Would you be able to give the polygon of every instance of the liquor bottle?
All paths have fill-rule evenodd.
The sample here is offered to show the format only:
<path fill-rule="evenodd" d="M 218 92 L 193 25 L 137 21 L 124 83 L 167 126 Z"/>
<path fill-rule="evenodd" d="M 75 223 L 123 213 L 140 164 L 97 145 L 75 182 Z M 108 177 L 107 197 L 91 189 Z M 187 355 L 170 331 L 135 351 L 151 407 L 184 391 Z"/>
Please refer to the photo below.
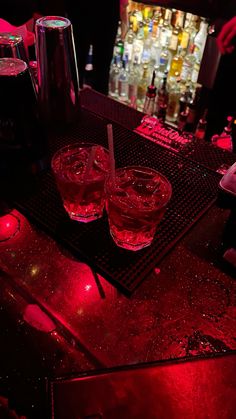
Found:
<path fill-rule="evenodd" d="M 206 109 L 203 114 L 203 115 L 200 119 L 197 125 L 195 133 L 195 137 L 200 140 L 204 140 L 205 138 L 206 130 L 207 126 L 207 122 L 206 118 L 208 110 Z"/>
<path fill-rule="evenodd" d="M 119 22 L 116 38 L 115 42 L 113 55 L 120 55 L 121 59 L 123 57 L 124 51 L 124 43 L 121 38 L 121 22 Z"/>
<path fill-rule="evenodd" d="M 197 32 L 196 21 L 197 16 L 190 14 L 186 14 L 189 15 L 190 15 L 188 21 L 186 21 L 185 26 L 185 30 L 189 35 L 187 52 L 189 53 L 190 49 L 192 48 L 194 44 L 194 40 L 198 31 Z"/>
<path fill-rule="evenodd" d="M 188 50 L 189 45 L 191 40 L 194 38 L 195 38 L 197 31 L 195 26 L 194 17 L 192 14 L 187 14 L 187 17 L 185 23 L 184 28 L 182 31 L 180 40 L 180 44 L 183 50 Z"/>
<path fill-rule="evenodd" d="M 138 29 L 138 22 L 137 17 L 135 13 L 135 11 L 132 11 L 129 15 L 129 25 L 132 25 L 132 29 L 135 35 L 137 33 Z"/>
<path fill-rule="evenodd" d="M 159 66 L 160 60 L 160 55 L 162 51 L 162 46 L 161 48 L 160 40 L 158 38 L 154 38 L 152 43 L 151 46 L 151 62 L 153 65 L 154 66 Z"/>
<path fill-rule="evenodd" d="M 160 56 L 159 65 L 160 72 L 162 72 L 164 76 L 165 71 L 166 72 L 168 73 L 169 69 L 171 56 L 168 49 L 168 42 L 162 49 Z"/>
<path fill-rule="evenodd" d="M 88 56 L 87 58 L 87 62 L 85 68 L 84 81 L 84 85 L 91 86 L 92 86 L 93 74 L 93 47 L 94 46 L 90 45 Z"/>
<path fill-rule="evenodd" d="M 124 43 L 124 56 L 127 55 L 128 55 L 128 60 L 130 61 L 132 60 L 133 52 L 133 45 L 135 37 L 135 33 L 133 32 L 133 28 L 132 24 L 130 24 L 129 29 L 126 35 Z"/>
<path fill-rule="evenodd" d="M 151 38 L 146 38 L 143 45 L 143 49 L 141 61 L 144 65 L 145 64 L 149 65 L 151 63 L 152 51 L 151 47 L 152 43 L 152 42 Z"/>
<path fill-rule="evenodd" d="M 143 50 L 144 39 L 143 24 L 142 22 L 139 22 L 139 28 L 133 43 L 133 55 L 136 55 L 138 58 L 138 62 L 140 65 L 141 61 Z"/>
<path fill-rule="evenodd" d="M 185 129 L 186 124 L 188 116 L 189 110 L 188 112 L 188 108 L 186 105 L 185 109 L 184 109 L 179 113 L 178 124 L 178 128 L 180 131 L 184 131 Z"/>
<path fill-rule="evenodd" d="M 161 42 L 161 34 L 163 26 L 164 20 L 162 16 L 159 21 L 159 23 L 157 29 L 156 38 L 160 40 L 160 44 Z"/>
<path fill-rule="evenodd" d="M 173 28 L 171 24 L 171 17 L 172 13 L 171 10 L 167 9 L 166 8 L 164 19 L 163 26 L 160 33 L 160 42 L 162 46 L 166 46 L 166 44 L 168 45 L 171 38 Z"/>
<path fill-rule="evenodd" d="M 166 116 L 166 120 L 170 122 L 174 122 L 177 120 L 179 112 L 180 104 L 179 106 L 180 92 L 179 80 L 175 80 L 170 84 L 169 91 L 169 96 L 167 109 Z"/>
<path fill-rule="evenodd" d="M 177 53 L 173 58 L 171 62 L 169 74 L 169 78 L 171 79 L 174 78 L 179 77 L 182 69 L 183 63 L 183 59 L 182 48 L 183 47 L 179 46 L 177 52 Z"/>
<path fill-rule="evenodd" d="M 139 23 L 143 21 L 142 8 L 142 4 L 138 3 L 135 3 L 135 8 L 131 14 L 129 18 L 130 22 L 134 24 L 133 25 L 137 24 L 137 29 L 137 30 L 135 30 L 136 28 L 133 27 L 133 30 L 136 32 L 138 30 Z M 131 3 L 132 5 L 132 2 L 128 2 Z"/>
<path fill-rule="evenodd" d="M 192 78 L 197 82 L 198 73 L 195 68 L 195 73 L 193 78 L 192 76 L 193 70 L 195 62 L 196 62 L 196 58 L 193 53 L 194 51 L 195 46 L 193 45 L 192 45 L 189 51 L 184 58 L 182 68 L 180 75 L 181 81 L 183 83 L 185 83 Z"/>
<path fill-rule="evenodd" d="M 186 88 L 184 92 L 182 92 L 182 93 L 179 100 L 180 109 L 179 110 L 180 113 L 186 110 L 187 107 L 192 98 L 192 93 L 191 86 L 190 84 L 186 84 Z"/>
<path fill-rule="evenodd" d="M 147 39 L 151 33 L 152 31 L 152 21 L 148 18 L 143 21 L 144 38 L 145 39 Z"/>
<path fill-rule="evenodd" d="M 221 136 L 228 136 L 232 134 L 232 130 L 233 118 L 232 116 L 228 116 L 227 119 L 227 124 L 224 128 L 222 133 Z"/>
<path fill-rule="evenodd" d="M 109 95 L 113 97 L 118 97 L 118 86 L 119 76 L 121 68 L 120 63 L 120 56 L 115 56 L 111 67 L 109 79 Z"/>
<path fill-rule="evenodd" d="M 178 19 L 178 13 L 179 11 L 175 9 L 172 9 L 171 24 L 173 28 L 176 27 L 177 17 Z"/>
<path fill-rule="evenodd" d="M 184 16 L 183 12 L 179 11 L 177 11 L 176 16 L 175 26 L 174 26 L 170 40 L 169 47 L 169 49 L 172 55 L 176 54 L 179 43 L 179 38 L 182 32 L 183 28 L 183 20 Z"/>
<path fill-rule="evenodd" d="M 128 81 L 128 94 L 129 102 L 132 103 L 136 102 L 137 100 L 138 88 L 138 84 L 140 76 L 140 71 L 138 61 L 138 59 L 135 55 L 133 64 L 130 69 Z"/>
<path fill-rule="evenodd" d="M 159 88 L 163 78 L 163 75 L 158 65 L 156 65 L 154 66 L 155 76 L 155 85 L 157 88 L 158 90 Z"/>
<path fill-rule="evenodd" d="M 185 128 L 185 130 L 190 132 L 194 132 L 196 127 L 197 114 L 199 111 L 199 107 L 200 95 L 202 87 L 202 86 L 199 85 L 196 89 L 194 97 L 189 101 L 188 105 L 189 111 L 187 120 Z"/>
<path fill-rule="evenodd" d="M 149 6 L 145 6 L 142 12 L 143 16 L 143 18 L 144 20 L 149 19 L 151 19 L 152 15 L 152 8 Z"/>
<path fill-rule="evenodd" d="M 118 96 L 120 101 L 125 102 L 123 101 L 128 101 L 128 76 L 127 65 L 127 61 L 123 59 L 123 63 L 122 68 L 119 75 L 118 82 Z"/>
<path fill-rule="evenodd" d="M 208 24 L 205 20 L 202 20 L 200 24 L 200 29 L 198 33 L 196 35 L 194 39 L 194 46 L 195 44 L 194 55 L 196 56 L 196 60 L 199 61 L 201 61 L 205 46 L 207 36 Z"/>
<path fill-rule="evenodd" d="M 162 17 L 161 8 L 157 9 L 154 13 L 152 21 L 153 22 L 152 29 L 152 37 L 154 37 L 155 38 L 157 34 L 157 31 L 160 20 Z"/>
<path fill-rule="evenodd" d="M 196 84 L 198 80 L 198 77 L 200 69 L 200 62 L 197 58 L 197 60 L 195 60 L 192 70 L 191 81 L 193 84 Z M 195 48 L 194 46 L 194 50 L 195 52 Z M 196 57 L 194 53 L 195 59 Z"/>
<path fill-rule="evenodd" d="M 148 87 L 147 89 L 145 101 L 143 109 L 143 112 L 147 114 L 148 115 L 152 115 L 154 114 L 155 106 L 156 91 L 155 80 L 155 71 L 153 71 L 152 79 L 151 83 Z"/>
<path fill-rule="evenodd" d="M 155 107 L 155 115 L 160 119 L 165 120 L 166 113 L 168 102 L 169 96 L 167 88 L 167 75 L 168 73 L 166 72 L 163 78 L 162 84 L 158 90 Z"/>
<path fill-rule="evenodd" d="M 143 108 L 144 103 L 146 94 L 147 87 L 150 81 L 149 69 L 147 65 L 145 63 L 143 66 L 143 72 L 142 77 L 138 85 L 137 94 L 137 105 L 139 110 L 142 110 Z"/>

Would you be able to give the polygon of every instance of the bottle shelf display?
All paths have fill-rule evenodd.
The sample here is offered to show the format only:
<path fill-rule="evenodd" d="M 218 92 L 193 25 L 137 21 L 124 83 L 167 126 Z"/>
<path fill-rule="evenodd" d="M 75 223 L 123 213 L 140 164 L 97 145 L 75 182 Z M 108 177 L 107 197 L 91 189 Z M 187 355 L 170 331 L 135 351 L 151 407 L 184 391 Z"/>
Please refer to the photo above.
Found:
<path fill-rule="evenodd" d="M 109 89 L 109 96 L 141 111 L 145 112 L 147 100 L 153 81 L 152 100 L 156 104 L 151 106 L 153 114 L 172 124 L 177 124 L 181 113 L 188 113 L 189 108 L 195 101 L 195 92 L 200 89 L 197 80 L 208 32 L 208 23 L 205 18 L 174 9 L 167 9 L 157 6 L 149 6 L 145 4 L 129 1 L 129 29 L 123 42 L 122 40 L 120 26 L 118 30 L 110 72 Z M 163 107 L 163 97 L 165 103 Z"/>

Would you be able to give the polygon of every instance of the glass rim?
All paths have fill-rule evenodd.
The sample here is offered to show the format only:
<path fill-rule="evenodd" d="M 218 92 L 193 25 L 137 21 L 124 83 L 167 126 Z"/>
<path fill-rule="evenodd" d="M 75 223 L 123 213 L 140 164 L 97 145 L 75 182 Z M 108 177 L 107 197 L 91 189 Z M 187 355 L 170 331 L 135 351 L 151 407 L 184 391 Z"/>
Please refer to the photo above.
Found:
<path fill-rule="evenodd" d="M 75 143 L 69 144 L 66 146 L 64 146 L 57 150 L 53 155 L 51 159 L 51 167 L 54 173 L 59 173 L 57 172 L 59 171 L 55 170 L 54 163 L 58 156 L 63 155 L 64 152 L 75 149 L 75 151 L 80 148 L 87 148 L 97 146 L 102 147 L 108 154 L 109 156 L 109 150 L 105 147 L 99 144 L 87 142 L 83 142 L 79 143 Z"/>
<path fill-rule="evenodd" d="M 36 25 L 39 27 L 41 27 L 47 30 L 62 30 L 70 26 L 71 25 L 71 21 L 67 18 L 62 16 L 54 15 L 51 15 L 47 16 L 43 16 L 36 20 Z M 50 21 L 57 21 L 64 22 L 64 25 L 60 26 L 52 25 L 54 26 L 49 26 L 45 24 L 45 22 Z"/>
<path fill-rule="evenodd" d="M 170 182 L 167 178 L 167 177 L 157 170 L 148 166 L 130 165 L 131 166 L 126 166 L 118 168 L 115 169 L 115 174 L 120 171 L 126 169 L 145 169 L 154 172 L 164 181 L 167 188 L 166 189 L 166 195 L 165 199 L 161 204 L 160 209 L 166 206 L 170 200 L 172 196 L 172 186 Z M 108 176 L 105 183 L 105 192 L 108 193 L 107 199 L 112 201 L 112 194 L 109 193 L 109 186 L 108 185 L 111 178 L 111 174 L 108 174 Z M 145 213 L 154 211 L 157 208 L 134 208 L 135 211 L 137 211 L 141 213 Z M 123 208 L 127 209 L 127 205 L 120 205 L 121 208 Z M 110 189 L 111 192 L 113 190 L 111 189 Z"/>
<path fill-rule="evenodd" d="M 9 32 L 0 32 L 0 38 L 2 47 L 3 46 L 13 47 L 17 45 L 21 42 L 23 42 L 23 39 L 21 35 L 20 34 L 16 34 Z"/>

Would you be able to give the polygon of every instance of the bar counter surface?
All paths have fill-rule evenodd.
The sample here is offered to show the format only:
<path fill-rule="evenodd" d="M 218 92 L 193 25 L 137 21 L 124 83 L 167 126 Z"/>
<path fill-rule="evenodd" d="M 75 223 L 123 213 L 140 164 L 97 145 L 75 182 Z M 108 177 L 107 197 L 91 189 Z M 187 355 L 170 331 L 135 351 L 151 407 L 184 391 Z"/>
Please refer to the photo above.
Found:
<path fill-rule="evenodd" d="M 6 312 L 12 326 L 15 325 L 16 334 L 6 340 L 7 330 L 10 335 L 11 327 L 5 323 L 2 333 L 6 354 L 2 348 L 1 364 L 4 365 L 1 383 L 8 386 L 9 375 L 19 382 L 30 380 L 38 383 L 44 376 L 54 377 L 122 366 L 128 366 L 158 361 L 165 361 L 183 359 L 189 360 L 224 354 L 234 354 L 236 349 L 236 309 L 235 276 L 236 270 L 222 258 L 225 247 L 232 245 L 231 238 L 232 229 L 236 225 L 230 209 L 220 207 L 215 203 L 156 265 L 129 298 L 109 282 L 71 254 L 68 250 L 32 223 L 22 214 L 15 209 L 13 213 L 20 218 L 20 232 L 10 240 L 0 243 L 1 291 L 0 299 L 2 312 Z M 112 100 L 90 91 L 85 91 L 82 95 L 82 105 L 99 115 L 114 121 Z M 134 129 L 140 121 L 142 114 L 115 102 L 119 109 L 123 126 Z M 32 368 L 24 369 L 28 359 L 32 361 Z M 226 157 L 233 163 L 235 158 L 229 153 Z M 12 351 L 17 362 L 12 360 L 10 355 Z M 96 108 L 96 101 L 104 104 Z M 22 344 L 27 336 L 27 345 Z"/>

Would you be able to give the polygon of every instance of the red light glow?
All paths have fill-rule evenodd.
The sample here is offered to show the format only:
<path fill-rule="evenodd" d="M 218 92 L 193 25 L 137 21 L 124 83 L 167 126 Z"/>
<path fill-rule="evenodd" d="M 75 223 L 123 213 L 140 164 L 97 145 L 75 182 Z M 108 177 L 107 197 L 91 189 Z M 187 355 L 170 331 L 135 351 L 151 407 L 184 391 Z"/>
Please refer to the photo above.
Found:
<path fill-rule="evenodd" d="M 12 214 L 7 214 L 1 217 L 0 218 L 0 242 L 2 242 L 14 237 L 19 231 L 20 227 L 20 222 L 19 218 Z"/>

